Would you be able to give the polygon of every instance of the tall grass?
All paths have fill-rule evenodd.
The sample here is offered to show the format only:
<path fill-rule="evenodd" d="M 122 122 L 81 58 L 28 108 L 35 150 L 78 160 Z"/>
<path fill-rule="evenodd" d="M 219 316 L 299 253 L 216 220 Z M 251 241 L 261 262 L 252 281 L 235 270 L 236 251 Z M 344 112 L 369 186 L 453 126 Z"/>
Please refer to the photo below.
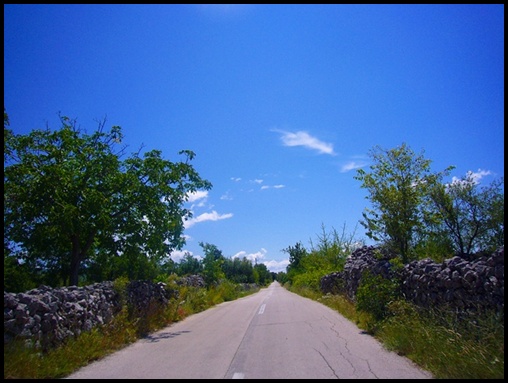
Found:
<path fill-rule="evenodd" d="M 504 322 L 500 314 L 492 312 L 479 315 L 474 318 L 459 318 L 454 314 L 436 310 L 419 310 L 406 302 L 398 301 L 391 304 L 389 308 L 392 314 L 382 325 L 376 335 L 390 349 L 407 356 L 418 364 L 432 372 L 438 378 L 485 379 L 497 379 L 504 378 Z"/>

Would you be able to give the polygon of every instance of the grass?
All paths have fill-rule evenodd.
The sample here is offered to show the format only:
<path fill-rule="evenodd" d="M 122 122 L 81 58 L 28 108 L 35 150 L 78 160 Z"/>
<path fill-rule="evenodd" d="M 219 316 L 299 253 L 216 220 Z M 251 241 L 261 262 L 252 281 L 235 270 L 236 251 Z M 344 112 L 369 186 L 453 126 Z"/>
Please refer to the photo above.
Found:
<path fill-rule="evenodd" d="M 52 379 L 65 377 L 82 367 L 94 361 L 102 358 L 129 345 L 145 335 L 163 328 L 172 323 L 180 321 L 193 314 L 207 309 L 217 304 L 239 298 L 259 291 L 259 289 L 244 290 L 229 282 L 225 282 L 214 288 L 208 289 L 192 287 L 179 287 L 179 298 L 171 300 L 168 306 L 163 308 L 151 307 L 148 314 L 142 318 L 131 318 L 126 307 L 107 325 L 93 329 L 69 340 L 59 347 L 44 353 L 26 345 L 24 341 L 18 340 L 4 345 L 4 379 Z"/>
<path fill-rule="evenodd" d="M 397 301 L 390 303 L 388 309 L 389 315 L 382 320 L 377 320 L 370 314 L 356 309 L 356 305 L 341 295 L 323 295 L 319 292 L 305 288 L 295 289 L 288 287 L 289 290 L 303 296 L 320 302 L 340 313 L 359 327 L 375 337 L 388 349 L 406 357 L 434 375 L 437 379 L 504 379 L 504 320 L 500 314 L 488 313 L 469 320 L 460 319 L 450 313 L 434 310 L 422 310 L 404 301 Z"/>

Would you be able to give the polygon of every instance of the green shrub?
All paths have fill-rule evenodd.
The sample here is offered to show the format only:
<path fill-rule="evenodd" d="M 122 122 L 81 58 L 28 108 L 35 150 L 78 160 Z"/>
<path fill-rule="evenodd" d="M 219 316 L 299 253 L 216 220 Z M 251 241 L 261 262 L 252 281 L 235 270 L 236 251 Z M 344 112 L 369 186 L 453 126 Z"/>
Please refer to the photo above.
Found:
<path fill-rule="evenodd" d="M 356 308 L 360 311 L 364 311 L 373 315 L 375 319 L 379 321 L 386 317 L 389 312 L 387 307 L 389 303 L 395 300 L 400 296 L 399 291 L 399 284 L 397 279 L 386 279 L 379 275 L 374 275 L 367 269 L 363 274 L 356 295 Z"/>

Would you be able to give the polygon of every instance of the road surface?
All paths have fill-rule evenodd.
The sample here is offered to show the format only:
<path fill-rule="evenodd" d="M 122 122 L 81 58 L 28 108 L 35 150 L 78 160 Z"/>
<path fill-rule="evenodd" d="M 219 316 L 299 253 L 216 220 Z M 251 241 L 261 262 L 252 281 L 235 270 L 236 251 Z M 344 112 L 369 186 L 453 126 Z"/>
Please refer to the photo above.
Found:
<path fill-rule="evenodd" d="M 376 339 L 360 330 L 352 323 L 335 311 L 326 306 L 288 291 L 274 281 L 269 287 L 261 289 L 258 293 L 229 302 L 222 303 L 167 327 L 73 373 L 66 378 L 77 379 L 184 379 L 188 378 L 265 379 L 370 379 L 402 379 L 433 378 L 430 373 L 419 368 L 408 359 L 386 350 Z"/>

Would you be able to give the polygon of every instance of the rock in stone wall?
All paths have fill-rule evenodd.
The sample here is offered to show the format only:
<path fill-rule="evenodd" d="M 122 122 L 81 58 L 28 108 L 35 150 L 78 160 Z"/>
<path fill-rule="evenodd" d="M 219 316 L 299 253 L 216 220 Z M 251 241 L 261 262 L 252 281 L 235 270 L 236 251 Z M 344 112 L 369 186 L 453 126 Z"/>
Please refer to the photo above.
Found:
<path fill-rule="evenodd" d="M 201 275 L 188 275 L 190 276 L 185 276 L 181 277 L 175 281 L 177 284 L 183 286 L 190 286 L 194 287 L 203 288 L 206 286 L 205 281 Z"/>
<path fill-rule="evenodd" d="M 382 249 L 371 246 L 365 246 L 354 251 L 347 260 L 343 271 L 329 274 L 321 278 L 321 292 L 326 293 L 344 293 L 354 301 L 362 274 L 366 270 L 370 270 L 373 274 L 380 275 L 386 278 L 399 278 L 401 282 L 401 291 L 406 299 L 422 307 L 447 307 L 462 311 L 469 310 L 496 310 L 504 313 L 504 247 L 490 255 L 477 258 L 469 261 L 457 256 L 438 264 L 429 259 L 414 261 L 405 265 L 401 271 L 394 271 L 388 261 L 393 257 Z"/>

